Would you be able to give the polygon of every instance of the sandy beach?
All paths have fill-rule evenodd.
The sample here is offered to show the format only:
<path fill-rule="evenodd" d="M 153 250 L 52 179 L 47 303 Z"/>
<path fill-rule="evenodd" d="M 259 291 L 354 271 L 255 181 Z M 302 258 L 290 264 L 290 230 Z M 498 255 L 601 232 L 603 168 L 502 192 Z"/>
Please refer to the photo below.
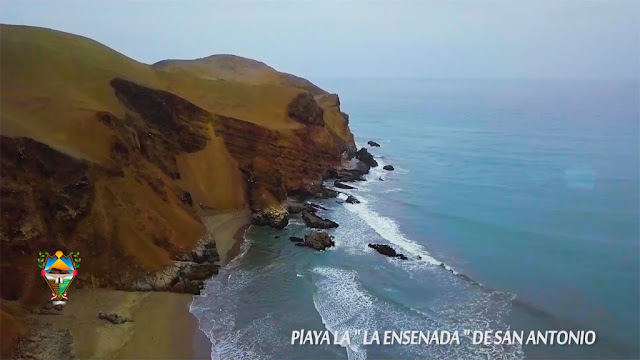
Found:
<path fill-rule="evenodd" d="M 210 236 L 212 236 L 216 243 L 216 247 L 221 260 L 222 264 L 225 265 L 236 256 L 237 256 L 244 240 L 243 238 L 244 232 L 250 225 L 250 215 L 248 211 L 244 210 L 233 212 L 220 213 L 209 210 L 205 210 L 201 215 L 203 223 L 204 223 Z"/>
<path fill-rule="evenodd" d="M 33 328 L 37 329 L 36 334 L 25 348 L 23 354 L 33 358 L 67 358 L 71 356 L 81 359 L 211 359 L 211 345 L 209 340 L 199 328 L 198 320 L 188 311 L 194 295 L 164 292 L 135 292 L 104 289 L 75 289 L 71 288 L 69 292 L 70 301 L 59 311 L 50 308 L 32 317 Z M 224 213 L 211 213 L 203 214 L 203 221 L 207 227 L 209 235 L 215 240 L 222 264 L 226 263 L 237 255 L 242 243 L 244 231 L 248 226 L 249 216 L 247 211 Z M 114 324 L 98 317 L 99 312 L 116 314 L 130 320 L 121 324 Z"/>
<path fill-rule="evenodd" d="M 74 355 L 81 359 L 210 359 L 210 353 L 206 349 L 210 347 L 208 338 L 198 329 L 198 321 L 188 311 L 193 295 L 158 292 L 130 292 L 102 289 L 81 289 L 73 292 L 72 297 L 60 315 L 39 315 L 38 321 L 58 330 L 69 330 L 73 340 L 71 347 Z M 107 313 L 116 313 L 132 321 L 121 324 L 114 324 L 97 316 L 100 311 Z"/>

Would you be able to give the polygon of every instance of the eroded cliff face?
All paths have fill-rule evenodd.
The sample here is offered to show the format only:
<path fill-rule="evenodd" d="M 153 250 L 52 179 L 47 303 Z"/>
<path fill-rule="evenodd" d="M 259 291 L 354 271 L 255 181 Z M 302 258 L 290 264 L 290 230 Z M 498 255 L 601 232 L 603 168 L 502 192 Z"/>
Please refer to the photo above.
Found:
<path fill-rule="evenodd" d="M 206 230 L 198 215 L 204 210 L 251 210 L 255 224 L 283 227 L 288 223 L 288 212 L 283 202 L 290 194 L 317 193 L 323 179 L 356 151 L 346 114 L 341 111 L 339 99 L 304 79 L 277 71 L 261 63 L 225 54 L 194 61 L 170 61 L 150 66 L 135 61 L 88 39 L 46 29 L 2 25 L 0 100 L 0 234 L 2 354 L 6 355 L 17 337 L 25 332 L 21 311 L 46 301 L 47 288 L 37 271 L 36 254 L 40 251 L 80 251 L 84 261 L 74 285 L 128 289 L 138 281 L 170 267 L 175 259 L 184 259 L 203 237 Z M 193 291 L 192 286 L 171 286 L 172 291 Z"/>
<path fill-rule="evenodd" d="M 304 80 L 262 66 L 253 71 L 261 76 L 258 84 L 250 82 L 254 73 L 246 72 L 234 83 L 233 70 L 225 67 L 224 80 L 211 80 L 200 77 L 203 72 L 189 73 L 189 62 L 180 64 L 180 81 L 171 73 L 119 58 L 108 49 L 92 43 L 97 59 L 115 58 L 109 67 L 104 64 L 86 65 L 70 78 L 39 76 L 23 86 L 15 77 L 29 78 L 22 66 L 35 65 L 29 50 L 41 45 L 37 42 L 22 50 L 30 29 L 3 29 L 1 174 L 0 199 L 2 208 L 0 236 L 2 275 L 1 291 L 3 319 L 13 319 L 6 302 L 28 305 L 40 303 L 47 286 L 39 278 L 35 261 L 37 251 L 80 251 L 85 259 L 76 286 L 104 286 L 127 289 L 137 279 L 162 269 L 195 246 L 206 232 L 198 214 L 204 209 L 229 210 L 246 208 L 252 211 L 255 224 L 285 227 L 288 217 L 283 201 L 292 193 L 315 192 L 331 169 L 338 168 L 344 158 L 356 153 L 346 114 L 341 111 L 338 97 L 323 91 Z M 48 34 L 59 44 L 68 40 L 63 34 Z M 76 54 L 71 52 L 57 61 L 70 61 Z M 218 69 L 214 67 L 205 73 L 209 76 Z"/>
<path fill-rule="evenodd" d="M 106 135 L 110 140 L 109 161 L 103 164 L 77 159 L 31 139 L 2 137 L 2 265 L 8 269 L 24 254 L 25 273 L 36 274 L 29 261 L 39 251 L 46 249 L 70 248 L 87 255 L 84 280 L 96 286 L 125 287 L 137 277 L 165 266 L 177 255 L 193 247 L 204 231 L 197 215 L 201 206 L 223 209 L 251 207 L 257 223 L 279 227 L 287 224 L 282 214 L 277 214 L 288 194 L 320 183 L 329 170 L 340 165 L 343 153 L 351 150 L 316 116 L 324 114 L 311 95 L 305 97 L 306 105 L 295 114 L 299 122 L 310 121 L 305 127 L 288 131 L 275 131 L 244 121 L 211 113 L 172 93 L 142 86 L 127 80 L 116 78 L 109 83 L 117 97 L 127 109 L 123 118 L 106 111 L 95 112 L 94 121 L 106 127 Z M 31 298 L 29 284 L 18 281 L 8 272 L 3 272 L 2 293 L 5 299 Z M 211 162 L 211 172 L 199 172 L 186 165 L 198 155 Z M 216 195 L 194 185 L 217 181 L 223 187 Z M 217 148 L 219 158 L 206 159 L 208 147 Z"/>

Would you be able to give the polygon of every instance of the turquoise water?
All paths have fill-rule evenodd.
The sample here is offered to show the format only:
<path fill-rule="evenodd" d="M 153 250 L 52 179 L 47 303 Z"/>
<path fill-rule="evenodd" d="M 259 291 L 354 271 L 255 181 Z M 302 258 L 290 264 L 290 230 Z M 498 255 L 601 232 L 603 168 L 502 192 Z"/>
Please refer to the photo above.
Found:
<path fill-rule="evenodd" d="M 326 252 L 318 253 L 292 245 L 287 237 L 306 233 L 302 222 L 296 219 L 283 231 L 253 227 L 248 230 L 245 253 L 208 283 L 203 296 L 197 297 L 191 309 L 213 342 L 213 358 L 404 358 L 638 358 L 639 318 L 639 167 L 638 82 L 582 81 L 345 80 L 326 79 L 318 85 L 340 94 L 342 109 L 350 114 L 350 125 L 360 146 L 373 139 L 383 147 L 370 149 L 382 164 L 394 164 L 394 173 L 376 169 L 367 181 L 350 192 L 364 202 L 356 205 L 337 204 L 334 199 L 318 201 L 329 208 L 323 214 L 341 224 L 333 233 L 338 246 Z M 290 346 L 291 330 L 367 330 L 556 329 L 595 330 L 599 336 L 596 345 L 588 347 L 548 346 L 473 346 L 463 340 L 459 346 L 376 346 L 353 343 L 349 346 Z M 370 242 L 388 243 L 410 256 L 422 255 L 422 260 L 402 261 L 385 258 L 365 246 Z M 435 265 L 441 262 L 474 281 L 469 281 Z"/>

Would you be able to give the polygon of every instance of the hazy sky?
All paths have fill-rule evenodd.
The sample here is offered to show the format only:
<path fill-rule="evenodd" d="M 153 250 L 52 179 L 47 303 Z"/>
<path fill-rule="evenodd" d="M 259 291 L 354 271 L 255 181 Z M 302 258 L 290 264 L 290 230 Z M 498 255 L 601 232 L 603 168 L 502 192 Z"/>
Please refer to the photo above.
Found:
<path fill-rule="evenodd" d="M 0 21 L 4 23 L 33 25 L 53 28 L 90 37 L 140 61 L 150 63 L 169 58 L 196 58 L 218 53 L 231 53 L 260 60 L 280 70 L 308 77 L 466 77 L 637 78 L 640 74 L 640 2 L 607 0 L 455 1 L 265 1 L 95 1 L 50 1 L 42 2 L 1 0 L 0 5 Z"/>

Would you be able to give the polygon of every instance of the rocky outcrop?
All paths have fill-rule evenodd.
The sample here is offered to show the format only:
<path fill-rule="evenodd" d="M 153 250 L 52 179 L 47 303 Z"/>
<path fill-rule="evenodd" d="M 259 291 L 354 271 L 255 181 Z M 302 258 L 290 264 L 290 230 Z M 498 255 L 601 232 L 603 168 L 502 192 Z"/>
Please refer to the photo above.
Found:
<path fill-rule="evenodd" d="M 347 203 L 354 204 L 358 204 L 361 202 L 358 199 L 351 195 L 350 194 L 346 200 Z"/>
<path fill-rule="evenodd" d="M 286 227 L 288 223 L 289 219 L 289 213 L 286 209 L 282 208 L 274 208 L 270 207 L 265 209 L 260 209 L 253 212 L 251 217 L 253 225 L 268 226 L 277 229 L 282 229 Z"/>
<path fill-rule="evenodd" d="M 356 154 L 356 158 L 371 167 L 377 167 L 378 165 L 377 161 L 374 159 L 372 154 L 370 154 L 366 148 L 361 148 Z"/>
<path fill-rule="evenodd" d="M 168 267 L 159 272 L 150 274 L 133 282 L 131 286 L 120 287 L 124 290 L 149 291 L 165 291 L 181 293 L 187 293 L 195 295 L 199 295 L 204 285 L 204 280 L 218 273 L 221 264 L 218 253 L 215 247 L 215 243 L 212 239 L 204 238 L 193 250 L 178 255 L 173 263 Z"/>
<path fill-rule="evenodd" d="M 325 232 L 318 231 L 314 231 L 309 234 L 305 236 L 304 241 L 296 243 L 296 247 L 297 246 L 309 247 L 319 251 L 324 250 L 330 247 L 335 246 L 334 240 Z"/>
<path fill-rule="evenodd" d="M 317 204 L 309 202 L 304 203 L 289 199 L 287 203 L 287 209 L 290 214 L 298 214 L 305 210 L 309 212 L 315 212 L 319 210 L 327 210 L 326 208 Z"/>
<path fill-rule="evenodd" d="M 314 228 L 323 229 L 334 228 L 339 227 L 337 223 L 331 220 L 323 218 L 318 216 L 315 213 L 305 210 L 302 213 L 302 218 L 307 226 Z"/>
<path fill-rule="evenodd" d="M 383 244 L 373 244 L 369 243 L 368 247 L 372 248 L 378 252 L 379 253 L 389 257 L 395 257 L 399 258 L 403 260 L 408 260 L 408 259 L 405 255 L 401 253 L 397 253 L 391 246 Z"/>
<path fill-rule="evenodd" d="M 354 169 L 341 169 L 336 172 L 334 177 L 338 180 L 342 182 L 350 182 L 363 181 L 366 179 L 362 176 L 368 172 L 368 170 Z"/>
<path fill-rule="evenodd" d="M 334 186 L 341 189 L 356 189 L 355 187 L 345 184 L 337 180 L 335 181 L 334 182 Z"/>
<path fill-rule="evenodd" d="M 327 188 L 321 183 L 319 184 L 312 184 L 305 187 L 301 189 L 290 192 L 290 195 L 292 195 L 299 199 L 309 199 L 307 198 L 325 199 L 334 198 L 338 196 L 339 192 L 335 190 Z"/>
<path fill-rule="evenodd" d="M 290 215 L 298 214 L 302 212 L 305 208 L 305 204 L 295 201 L 289 200 L 287 204 L 287 211 L 288 211 Z"/>
<path fill-rule="evenodd" d="M 327 210 L 327 208 L 317 204 L 310 202 L 308 202 L 304 204 L 304 209 L 310 212 L 314 212 L 314 213 L 319 210 Z"/>
<path fill-rule="evenodd" d="M 394 169 L 395 168 L 391 165 L 387 165 L 383 166 L 383 169 L 389 171 L 393 171 Z"/>
<path fill-rule="evenodd" d="M 374 147 L 380 147 L 380 144 L 374 141 L 369 141 L 367 142 L 369 146 Z"/>

